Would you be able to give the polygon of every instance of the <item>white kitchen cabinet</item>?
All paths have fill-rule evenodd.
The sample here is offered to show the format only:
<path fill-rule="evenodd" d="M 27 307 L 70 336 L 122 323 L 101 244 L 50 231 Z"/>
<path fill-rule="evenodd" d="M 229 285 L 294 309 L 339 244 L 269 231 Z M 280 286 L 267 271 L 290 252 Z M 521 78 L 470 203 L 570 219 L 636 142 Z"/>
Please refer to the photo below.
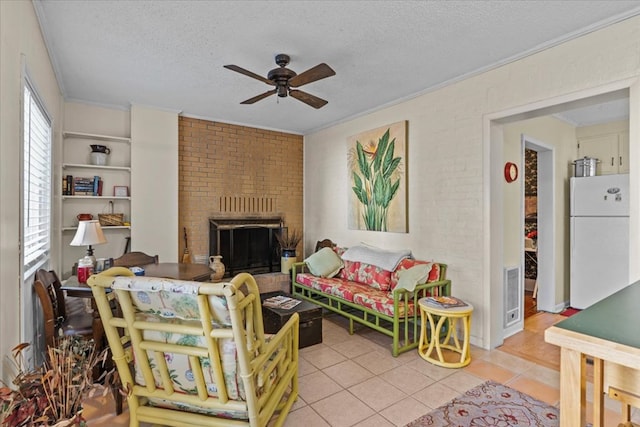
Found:
<path fill-rule="evenodd" d="M 614 133 L 589 137 L 578 138 L 578 158 L 589 157 L 598 159 L 597 174 L 600 175 L 628 173 L 629 169 L 629 141 L 628 132 L 618 132 Z"/>

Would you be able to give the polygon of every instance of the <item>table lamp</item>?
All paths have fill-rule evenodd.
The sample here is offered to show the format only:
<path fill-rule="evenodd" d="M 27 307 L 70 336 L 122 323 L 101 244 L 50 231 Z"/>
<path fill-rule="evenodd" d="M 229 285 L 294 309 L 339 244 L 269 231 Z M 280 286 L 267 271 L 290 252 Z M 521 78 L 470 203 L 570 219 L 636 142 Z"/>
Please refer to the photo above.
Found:
<path fill-rule="evenodd" d="M 107 241 L 104 235 L 98 220 L 91 220 L 87 221 L 80 221 L 75 235 L 70 244 L 72 246 L 88 246 L 85 259 L 90 259 L 93 266 L 95 266 L 96 260 L 93 254 L 93 250 L 92 245 L 105 244 Z"/>

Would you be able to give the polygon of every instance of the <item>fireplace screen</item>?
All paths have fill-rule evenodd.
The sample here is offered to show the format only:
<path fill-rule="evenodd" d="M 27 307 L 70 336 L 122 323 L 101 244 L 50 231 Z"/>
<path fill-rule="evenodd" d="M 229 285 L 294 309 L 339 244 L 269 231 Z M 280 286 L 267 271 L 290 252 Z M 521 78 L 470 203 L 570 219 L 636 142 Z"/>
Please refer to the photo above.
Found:
<path fill-rule="evenodd" d="M 281 218 L 239 219 L 212 219 L 210 221 L 210 236 L 209 255 L 222 255 L 222 260 L 226 267 L 225 276 L 229 277 L 241 272 L 246 272 L 254 274 L 280 271 L 280 258 L 278 241 L 275 234 L 283 231 Z"/>

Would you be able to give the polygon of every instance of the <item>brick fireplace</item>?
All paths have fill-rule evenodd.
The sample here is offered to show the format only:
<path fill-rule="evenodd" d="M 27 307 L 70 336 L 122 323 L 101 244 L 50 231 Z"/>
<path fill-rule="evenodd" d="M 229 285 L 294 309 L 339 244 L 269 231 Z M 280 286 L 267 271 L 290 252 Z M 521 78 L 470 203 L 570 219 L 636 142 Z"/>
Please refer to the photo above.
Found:
<path fill-rule="evenodd" d="M 303 230 L 303 137 L 299 135 L 185 117 L 179 117 L 179 227 L 177 238 L 181 254 L 184 247 L 182 229 L 186 226 L 190 253 L 201 258 L 208 257 L 210 253 L 210 218 L 221 220 L 231 220 L 280 218 L 284 226 L 290 229 Z M 223 258 L 225 265 L 228 260 Z"/>

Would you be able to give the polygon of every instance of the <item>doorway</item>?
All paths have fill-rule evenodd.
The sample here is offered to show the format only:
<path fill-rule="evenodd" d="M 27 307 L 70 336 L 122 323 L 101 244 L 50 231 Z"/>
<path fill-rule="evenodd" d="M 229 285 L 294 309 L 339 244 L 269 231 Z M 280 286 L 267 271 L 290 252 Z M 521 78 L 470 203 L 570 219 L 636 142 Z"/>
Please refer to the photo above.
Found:
<path fill-rule="evenodd" d="M 537 151 L 526 147 L 526 141 L 525 139 L 524 160 L 523 162 L 524 168 L 523 180 L 524 184 L 524 227 L 523 231 L 525 236 L 524 249 L 524 263 L 523 276 L 524 302 L 523 311 L 525 320 L 529 317 L 537 313 L 537 289 L 538 285 L 537 280 L 538 271 L 537 252 L 537 235 L 538 231 L 537 218 L 538 205 L 537 204 L 537 188 L 538 184 L 537 165 Z"/>
<path fill-rule="evenodd" d="M 523 158 L 522 163 L 525 167 L 525 175 L 522 181 L 522 189 L 524 209 L 521 225 L 523 232 L 523 259 L 522 266 L 525 297 L 527 293 L 527 278 L 533 279 L 532 288 L 529 292 L 536 305 L 536 310 L 552 311 L 554 307 L 553 292 L 555 288 L 554 275 L 556 257 L 553 243 L 555 239 L 554 214 L 555 210 L 554 195 L 555 182 L 554 165 L 554 146 L 526 135 L 522 133 L 521 139 Z M 525 314 L 527 307 L 527 298 L 525 298 Z M 527 243 L 526 237 L 531 238 L 531 243 Z"/>
<path fill-rule="evenodd" d="M 505 291 L 503 277 L 506 259 L 516 247 L 506 246 L 504 222 L 510 218 L 505 215 L 505 199 L 511 195 L 505 193 L 501 169 L 505 161 L 505 145 L 504 129 L 510 124 L 525 120 L 547 116 L 554 116 L 588 106 L 595 106 L 614 100 L 628 98 L 630 106 L 628 110 L 630 134 L 630 165 L 640 152 L 637 148 L 638 134 L 634 131 L 640 111 L 640 89 L 637 79 L 629 79 L 604 86 L 565 95 L 559 97 L 490 114 L 484 116 L 485 130 L 484 140 L 486 179 L 490 190 L 487 195 L 487 207 L 485 245 L 489 254 L 486 260 L 487 300 L 491 307 L 501 308 L 491 312 L 486 324 L 488 347 L 493 348 L 501 344 L 506 337 L 518 331 L 513 328 L 505 328 L 502 321 L 505 312 L 504 299 Z M 539 168 L 538 219 L 538 250 L 540 254 L 538 261 L 538 309 L 557 313 L 565 307 L 568 295 L 568 227 L 563 217 L 568 217 L 569 207 L 566 180 L 571 173 L 570 165 L 576 155 L 575 147 L 565 142 L 569 140 L 575 145 L 575 131 L 572 138 L 565 138 L 552 150 L 538 152 Z M 630 219 L 632 234 L 639 229 L 638 215 L 640 199 L 634 199 L 632 204 Z M 540 191 L 546 178 L 556 181 L 556 201 L 552 191 L 544 195 Z M 630 242 L 630 260 L 640 252 L 640 240 L 632 238 Z M 637 172 L 631 168 L 631 194 L 637 194 Z M 630 280 L 638 277 L 638 266 L 630 264 Z M 518 252 L 523 253 L 524 237 L 521 224 L 519 231 L 521 245 Z M 541 218 L 544 210 L 551 211 L 546 221 Z M 545 144 L 538 141 L 531 141 L 545 150 Z M 556 261 L 545 256 L 555 252 Z M 551 159 L 547 162 L 541 159 L 547 156 Z M 547 168 L 547 173 L 542 173 L 542 168 Z M 545 262 L 552 262 L 545 268 Z M 556 237 L 550 242 L 551 235 Z M 524 224 L 524 213 L 521 217 Z"/>

